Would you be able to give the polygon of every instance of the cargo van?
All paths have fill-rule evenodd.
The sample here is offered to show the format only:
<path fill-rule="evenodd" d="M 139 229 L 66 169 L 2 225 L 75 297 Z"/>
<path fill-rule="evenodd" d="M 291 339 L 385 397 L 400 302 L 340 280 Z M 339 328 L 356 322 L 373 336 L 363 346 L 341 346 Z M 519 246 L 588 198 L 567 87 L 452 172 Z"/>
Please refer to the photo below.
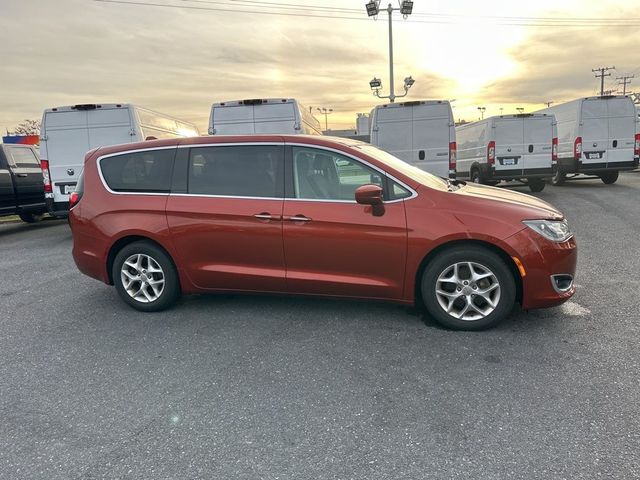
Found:
<path fill-rule="evenodd" d="M 477 183 L 494 184 L 502 180 L 516 180 L 527 184 L 533 192 L 543 191 L 545 184 L 545 178 L 551 178 L 554 172 L 556 162 L 557 136 L 555 116 L 546 114 L 520 114 L 495 116 L 456 127 L 457 153 L 456 178 L 468 179 Z"/>
<path fill-rule="evenodd" d="M 190 123 L 150 110 L 130 104 L 80 104 L 80 105 L 56 107 L 44 110 L 41 126 L 40 150 L 41 164 L 45 180 L 45 194 L 49 211 L 53 216 L 66 216 L 68 212 L 69 194 L 74 190 L 82 169 L 85 153 L 97 147 L 137 142 L 150 139 L 186 137 L 199 135 L 197 127 Z"/>
<path fill-rule="evenodd" d="M 419 168 L 435 175 L 443 177 L 455 176 L 456 147 L 455 128 L 451 106 L 448 100 L 429 100 L 387 104 L 376 106 L 370 113 L 371 135 L 371 144 Z"/>
<path fill-rule="evenodd" d="M 279 134 L 297 134 L 322 135 L 320 122 L 312 115 L 309 109 L 294 99 L 271 98 L 273 99 L 255 99 L 239 100 L 214 103 L 211 108 L 208 133 L 213 135 Z"/>
<path fill-rule="evenodd" d="M 638 157 L 640 150 L 640 136 L 636 129 L 637 116 L 635 106 L 628 96 L 583 97 L 582 98 L 541 110 L 537 112 L 556 115 L 558 134 L 558 169 L 552 180 L 553 185 L 560 185 L 566 180 L 569 173 L 575 175 L 582 173 L 599 176 L 605 184 L 611 184 L 617 180 L 619 171 L 635 169 L 638 165 Z"/>

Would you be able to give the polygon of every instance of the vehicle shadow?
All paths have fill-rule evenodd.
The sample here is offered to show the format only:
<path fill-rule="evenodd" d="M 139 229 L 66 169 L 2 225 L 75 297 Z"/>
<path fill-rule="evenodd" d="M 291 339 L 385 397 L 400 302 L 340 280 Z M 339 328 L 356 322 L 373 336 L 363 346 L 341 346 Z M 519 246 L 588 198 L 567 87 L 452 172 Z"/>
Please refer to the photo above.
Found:
<path fill-rule="evenodd" d="M 38 231 L 68 223 L 66 219 L 61 219 L 50 217 L 45 217 L 42 221 L 35 223 L 27 223 L 20 221 L 0 222 L 0 237 L 25 232 Z"/>

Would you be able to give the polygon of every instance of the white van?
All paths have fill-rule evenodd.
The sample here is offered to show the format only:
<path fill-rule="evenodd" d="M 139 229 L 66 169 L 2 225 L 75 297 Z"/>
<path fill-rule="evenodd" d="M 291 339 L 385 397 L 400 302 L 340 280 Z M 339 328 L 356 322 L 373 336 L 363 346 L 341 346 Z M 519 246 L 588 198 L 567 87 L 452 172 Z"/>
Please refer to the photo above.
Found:
<path fill-rule="evenodd" d="M 455 172 L 456 146 L 455 127 L 451 106 L 448 100 L 431 100 L 387 104 L 376 106 L 370 113 L 371 135 L 371 144 L 423 170 L 442 177 L 454 176 Z"/>
<path fill-rule="evenodd" d="M 45 194 L 50 214 L 57 216 L 66 216 L 68 212 L 68 196 L 74 189 L 83 164 L 85 152 L 98 147 L 137 142 L 147 139 L 199 136 L 197 126 L 163 114 L 129 104 L 82 104 L 45 109 L 41 125 L 40 152 L 42 169 L 45 180 Z"/>
<path fill-rule="evenodd" d="M 456 177 L 470 180 L 474 182 L 494 184 L 501 180 L 517 180 L 527 184 L 533 192 L 543 191 L 545 184 L 545 178 L 551 178 L 555 169 L 557 142 L 556 120 L 553 115 L 542 114 L 497 115 L 477 122 L 456 126 L 457 156 Z"/>
<path fill-rule="evenodd" d="M 213 104 L 211 109 L 208 133 L 212 135 L 240 135 L 263 134 L 297 134 L 322 135 L 320 122 L 310 113 L 309 109 L 294 99 L 287 99 L 274 98 L 270 99 L 253 99 L 229 101 Z"/>
<path fill-rule="evenodd" d="M 538 112 L 556 115 L 558 134 L 558 169 L 551 182 L 555 185 L 561 185 L 570 173 L 585 173 L 599 176 L 605 184 L 616 182 L 619 170 L 629 170 L 637 167 L 640 148 L 640 136 L 636 131 L 636 110 L 631 98 L 624 96 L 607 96 L 603 97 L 588 97 L 553 106 Z"/>

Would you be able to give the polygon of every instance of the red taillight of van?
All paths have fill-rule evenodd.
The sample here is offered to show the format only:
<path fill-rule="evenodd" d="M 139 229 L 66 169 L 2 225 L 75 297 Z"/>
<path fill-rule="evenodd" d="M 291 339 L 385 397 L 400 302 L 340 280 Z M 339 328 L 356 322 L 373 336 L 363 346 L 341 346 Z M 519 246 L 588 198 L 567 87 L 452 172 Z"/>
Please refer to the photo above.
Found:
<path fill-rule="evenodd" d="M 574 146 L 574 155 L 576 159 L 577 160 L 581 160 L 580 159 L 582 155 L 582 137 L 578 137 L 575 139 Z"/>
<path fill-rule="evenodd" d="M 495 163 L 495 141 L 490 141 L 488 145 L 487 152 L 487 161 L 489 165 L 494 165 Z"/>
<path fill-rule="evenodd" d="M 53 192 L 50 175 L 49 168 L 49 164 L 48 160 L 40 160 L 44 184 L 44 193 L 51 193 Z"/>
<path fill-rule="evenodd" d="M 558 158 L 558 138 L 556 137 L 555 136 L 552 140 L 552 162 L 557 162 Z"/>
<path fill-rule="evenodd" d="M 635 136 L 635 140 L 634 155 L 636 156 L 640 156 L 640 133 L 637 133 Z"/>
<path fill-rule="evenodd" d="M 449 173 L 451 174 L 455 174 L 455 172 L 457 165 L 457 146 L 456 142 L 450 142 L 449 145 Z"/>

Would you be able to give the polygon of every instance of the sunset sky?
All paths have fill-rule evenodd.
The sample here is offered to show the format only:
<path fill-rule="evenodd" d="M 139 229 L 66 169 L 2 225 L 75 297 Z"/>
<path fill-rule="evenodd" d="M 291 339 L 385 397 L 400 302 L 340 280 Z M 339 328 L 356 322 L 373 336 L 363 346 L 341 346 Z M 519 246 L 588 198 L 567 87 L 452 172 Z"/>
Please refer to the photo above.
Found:
<path fill-rule="evenodd" d="M 386 11 L 375 20 L 366 17 L 365 0 L 124 0 L 120 3 L 90 0 L 0 0 L 0 129 L 11 129 L 24 118 L 40 118 L 44 108 L 81 103 L 119 102 L 134 103 L 195 122 L 205 133 L 211 103 L 242 98 L 295 97 L 307 105 L 335 109 L 329 117 L 329 128 L 339 129 L 354 126 L 357 112 L 369 112 L 374 105 L 384 102 L 372 96 L 368 83 L 373 76 L 381 77 L 385 95 L 389 87 L 387 19 Z M 395 13 L 394 34 L 396 91 L 408 74 L 417 81 L 406 99 L 454 99 L 454 117 L 477 120 L 479 105 L 487 108 L 486 115 L 515 112 L 516 106 L 535 111 L 546 101 L 560 102 L 599 92 L 599 83 L 590 69 L 602 66 L 616 66 L 604 88 L 617 88 L 615 77 L 635 73 L 630 89 L 640 90 L 640 2 L 628 0 L 612 2 L 568 0 L 504 1 L 453 0 L 446 2 L 414 0 L 414 14 L 405 20 Z"/>

